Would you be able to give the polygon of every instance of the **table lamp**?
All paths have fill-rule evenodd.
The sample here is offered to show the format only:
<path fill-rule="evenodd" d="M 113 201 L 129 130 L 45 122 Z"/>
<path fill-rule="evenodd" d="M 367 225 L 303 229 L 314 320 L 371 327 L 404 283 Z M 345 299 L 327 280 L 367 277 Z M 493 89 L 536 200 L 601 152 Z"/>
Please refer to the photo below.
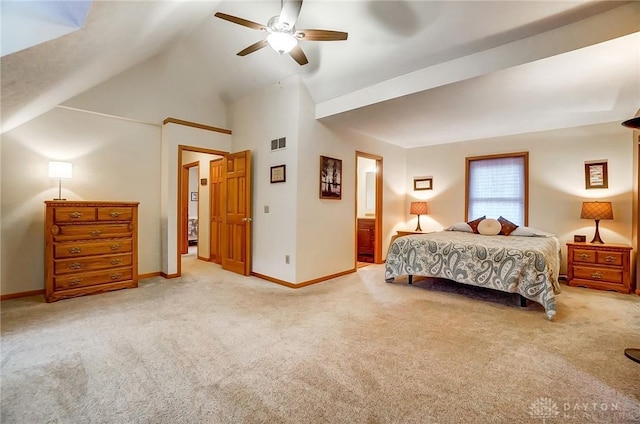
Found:
<path fill-rule="evenodd" d="M 411 202 L 410 210 L 410 214 L 414 214 L 418 216 L 418 221 L 417 226 L 415 231 L 422 231 L 420 225 L 420 215 L 427 214 L 428 212 L 427 206 L 427 202 Z"/>
<path fill-rule="evenodd" d="M 49 172 L 48 174 L 50 178 L 57 178 L 59 183 L 59 191 L 58 198 L 53 200 L 67 200 L 62 198 L 61 197 L 61 179 L 68 179 L 72 178 L 72 164 L 67 162 L 49 162 Z"/>
<path fill-rule="evenodd" d="M 612 202 L 601 202 L 596 201 L 592 202 L 582 202 L 581 219 L 591 219 L 595 220 L 596 228 L 594 237 L 591 243 L 604 244 L 599 234 L 599 221 L 602 219 L 609 220 L 613 219 Z"/>

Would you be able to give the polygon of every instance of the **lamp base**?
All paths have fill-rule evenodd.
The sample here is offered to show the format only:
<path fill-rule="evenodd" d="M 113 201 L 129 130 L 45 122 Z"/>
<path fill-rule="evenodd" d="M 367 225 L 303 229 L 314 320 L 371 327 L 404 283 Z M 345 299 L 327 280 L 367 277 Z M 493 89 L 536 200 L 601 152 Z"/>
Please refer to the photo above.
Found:
<path fill-rule="evenodd" d="M 418 219 L 417 226 L 415 230 L 417 232 L 421 232 L 422 230 L 420 226 L 420 215 L 418 215 Z"/>
<path fill-rule="evenodd" d="M 55 198 L 52 200 L 59 201 L 65 201 L 68 199 L 64 198 Z"/>
<path fill-rule="evenodd" d="M 604 243 L 600 237 L 599 232 L 599 220 L 595 220 L 596 226 L 594 237 L 591 241 L 590 243 L 599 244 L 604 244 Z"/>

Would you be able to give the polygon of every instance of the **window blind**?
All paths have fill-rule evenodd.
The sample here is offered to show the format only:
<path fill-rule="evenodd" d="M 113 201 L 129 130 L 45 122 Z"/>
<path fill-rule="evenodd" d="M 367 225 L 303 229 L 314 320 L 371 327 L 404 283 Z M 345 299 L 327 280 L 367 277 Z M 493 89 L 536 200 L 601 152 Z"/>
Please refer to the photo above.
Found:
<path fill-rule="evenodd" d="M 518 225 L 524 225 L 525 213 L 525 156 L 515 156 L 513 157 L 493 158 L 473 160 L 469 161 L 468 190 L 468 218 L 472 220 L 484 215 L 488 218 L 497 218 L 501 216 Z"/>

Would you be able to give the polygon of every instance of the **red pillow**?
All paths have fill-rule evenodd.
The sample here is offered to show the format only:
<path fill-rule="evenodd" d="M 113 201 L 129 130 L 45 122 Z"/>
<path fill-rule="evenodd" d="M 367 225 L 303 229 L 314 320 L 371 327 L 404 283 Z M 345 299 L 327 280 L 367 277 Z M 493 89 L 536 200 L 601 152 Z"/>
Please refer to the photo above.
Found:
<path fill-rule="evenodd" d="M 517 227 L 518 229 L 518 225 L 514 224 L 501 216 L 498 219 L 502 227 L 500 233 L 498 234 L 507 236 L 511 234 Z"/>
<path fill-rule="evenodd" d="M 476 219 L 468 222 L 467 223 L 472 229 L 474 234 L 479 234 L 479 232 L 477 228 L 479 223 L 483 220 L 486 219 L 486 216 L 482 216 L 482 217 Z"/>

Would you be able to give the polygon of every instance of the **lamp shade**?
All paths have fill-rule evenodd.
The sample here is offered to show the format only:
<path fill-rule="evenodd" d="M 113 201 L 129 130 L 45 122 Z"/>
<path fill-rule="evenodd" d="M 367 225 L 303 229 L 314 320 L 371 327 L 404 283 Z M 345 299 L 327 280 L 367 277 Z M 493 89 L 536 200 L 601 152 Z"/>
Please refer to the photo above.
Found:
<path fill-rule="evenodd" d="M 623 126 L 634 129 L 640 129 L 640 117 L 636 117 L 625 121 L 622 123 Z"/>
<path fill-rule="evenodd" d="M 428 212 L 427 206 L 427 202 L 411 202 L 410 209 L 410 214 L 421 215 L 427 214 Z"/>
<path fill-rule="evenodd" d="M 606 220 L 613 220 L 612 202 L 600 202 L 596 201 L 594 202 L 583 202 L 582 205 L 581 215 L 581 219 Z"/>
<path fill-rule="evenodd" d="M 67 162 L 49 162 L 48 175 L 51 178 L 63 178 L 68 179 L 72 178 L 72 164 Z"/>

